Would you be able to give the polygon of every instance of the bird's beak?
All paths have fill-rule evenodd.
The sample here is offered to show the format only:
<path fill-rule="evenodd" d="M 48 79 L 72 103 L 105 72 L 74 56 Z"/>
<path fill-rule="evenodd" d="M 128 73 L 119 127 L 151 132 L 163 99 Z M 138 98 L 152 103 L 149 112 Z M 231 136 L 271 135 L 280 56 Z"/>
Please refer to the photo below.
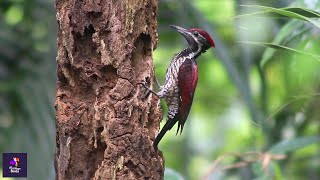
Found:
<path fill-rule="evenodd" d="M 181 34 L 185 37 L 188 38 L 186 37 L 190 36 L 188 30 L 184 28 L 177 26 L 173 25 L 169 25 L 171 28 L 175 30 Z"/>

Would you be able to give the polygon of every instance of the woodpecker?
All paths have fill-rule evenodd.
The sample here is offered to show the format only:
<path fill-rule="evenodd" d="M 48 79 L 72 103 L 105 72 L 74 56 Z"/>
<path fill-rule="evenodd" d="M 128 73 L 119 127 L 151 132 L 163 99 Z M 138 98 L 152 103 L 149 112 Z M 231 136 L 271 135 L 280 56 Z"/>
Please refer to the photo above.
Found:
<path fill-rule="evenodd" d="M 148 87 L 145 82 L 141 83 L 148 90 L 155 95 L 160 98 L 164 98 L 168 107 L 167 121 L 166 123 L 157 136 L 153 144 L 154 148 L 158 149 L 157 148 L 158 144 L 168 130 L 169 130 L 178 122 L 177 135 L 180 129 L 180 134 L 181 134 L 185 123 L 189 113 L 193 100 L 194 93 L 197 85 L 198 77 L 198 68 L 196 60 L 197 57 L 211 47 L 215 47 L 215 43 L 209 34 L 205 31 L 201 29 L 197 28 L 186 29 L 175 25 L 170 25 L 170 27 L 177 31 L 186 39 L 188 43 L 188 47 L 183 50 L 179 53 L 174 56 L 166 72 L 165 82 L 163 86 L 160 86 L 159 92 L 155 92 Z"/>

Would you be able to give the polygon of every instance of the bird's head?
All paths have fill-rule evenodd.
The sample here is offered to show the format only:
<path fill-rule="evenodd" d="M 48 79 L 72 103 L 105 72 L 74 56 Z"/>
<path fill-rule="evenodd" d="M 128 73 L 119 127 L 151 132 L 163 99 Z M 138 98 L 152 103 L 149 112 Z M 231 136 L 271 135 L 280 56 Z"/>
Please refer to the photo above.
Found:
<path fill-rule="evenodd" d="M 215 47 L 215 44 L 213 40 L 209 34 L 205 31 L 199 28 L 194 28 L 186 29 L 178 26 L 172 25 L 169 26 L 184 36 L 187 41 L 190 48 L 195 51 L 199 51 L 200 53 L 205 51 L 211 47 Z"/>

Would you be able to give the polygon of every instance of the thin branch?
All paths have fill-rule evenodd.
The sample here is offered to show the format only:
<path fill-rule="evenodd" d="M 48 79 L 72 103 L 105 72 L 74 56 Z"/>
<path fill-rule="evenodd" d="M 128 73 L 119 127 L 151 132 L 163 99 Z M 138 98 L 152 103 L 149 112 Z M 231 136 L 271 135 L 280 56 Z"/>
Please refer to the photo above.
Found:
<path fill-rule="evenodd" d="M 233 164 L 223 166 L 218 170 L 223 171 L 245 167 L 250 165 L 253 163 L 260 162 L 262 165 L 264 173 L 267 174 L 267 169 L 272 161 L 273 160 L 282 160 L 286 158 L 287 156 L 283 154 L 273 154 L 265 152 L 247 152 L 243 153 L 230 153 L 224 154 L 218 157 L 213 163 L 211 167 L 208 171 L 204 176 L 203 180 L 208 180 L 210 175 L 217 171 L 218 169 L 218 165 L 227 157 L 234 157 L 241 158 L 242 160 Z M 253 159 L 245 159 L 249 157 Z"/>

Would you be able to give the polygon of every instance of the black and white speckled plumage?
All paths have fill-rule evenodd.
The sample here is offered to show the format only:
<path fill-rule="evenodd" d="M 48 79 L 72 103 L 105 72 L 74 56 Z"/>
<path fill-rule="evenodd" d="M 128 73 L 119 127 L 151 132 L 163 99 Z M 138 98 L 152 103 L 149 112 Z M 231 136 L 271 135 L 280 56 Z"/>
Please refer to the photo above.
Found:
<path fill-rule="evenodd" d="M 193 59 L 195 54 L 191 50 L 190 48 L 187 48 L 175 55 L 170 64 L 166 72 L 166 77 L 164 85 L 160 87 L 160 91 L 156 94 L 161 98 L 165 98 L 168 108 L 168 116 L 167 114 L 168 119 L 171 119 L 175 117 L 178 112 L 179 107 L 180 97 L 178 83 L 178 77 L 179 69 L 183 62 L 187 60 L 191 60 Z"/>
<path fill-rule="evenodd" d="M 164 85 L 160 87 L 159 93 L 157 93 L 151 90 L 151 92 L 159 97 L 165 99 L 168 107 L 167 121 L 165 125 L 157 136 L 154 142 L 154 146 L 156 149 L 158 144 L 166 132 L 169 130 L 178 122 L 177 134 L 180 128 L 180 133 L 182 132 L 184 124 L 188 116 L 192 103 L 195 89 L 197 85 L 198 75 L 198 69 L 196 59 L 200 54 L 204 52 L 211 47 L 215 46 L 213 41 L 209 34 L 203 30 L 198 28 L 185 29 L 180 27 L 171 25 L 171 27 L 177 31 L 184 36 L 188 43 L 188 47 L 183 50 L 179 53 L 174 56 L 166 72 L 166 77 Z"/>

